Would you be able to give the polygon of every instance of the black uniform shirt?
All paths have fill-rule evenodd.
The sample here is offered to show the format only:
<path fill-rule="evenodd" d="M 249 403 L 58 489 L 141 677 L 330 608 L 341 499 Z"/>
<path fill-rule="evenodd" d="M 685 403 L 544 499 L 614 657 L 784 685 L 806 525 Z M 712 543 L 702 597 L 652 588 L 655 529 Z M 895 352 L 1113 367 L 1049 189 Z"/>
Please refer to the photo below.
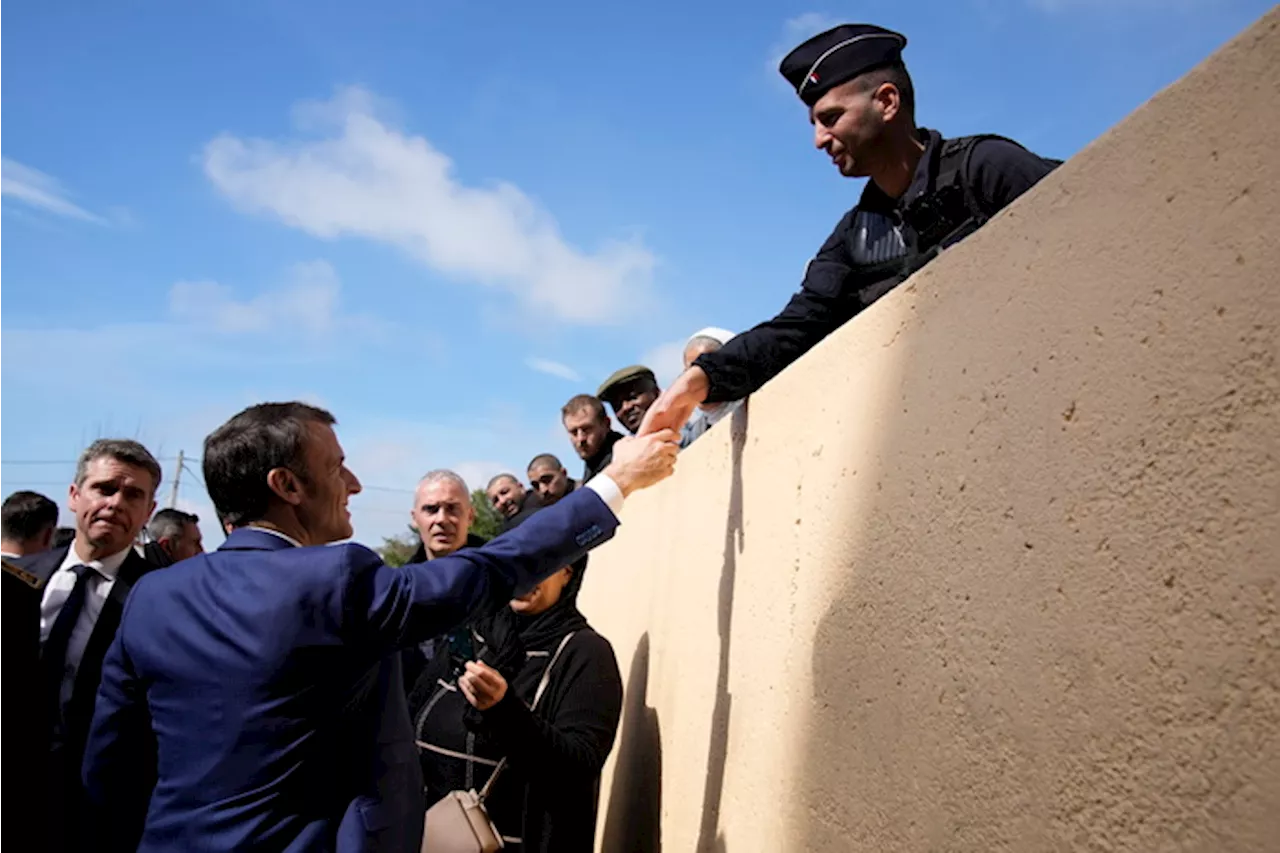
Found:
<path fill-rule="evenodd" d="M 934 190 L 937 155 L 944 140 L 936 131 L 919 130 L 926 147 L 909 187 L 901 198 L 893 199 L 868 180 L 858 205 L 846 213 L 807 267 L 802 286 L 779 315 L 733 338 L 720 350 L 700 356 L 695 363 L 705 371 L 709 380 L 708 403 L 735 400 L 752 393 L 869 304 L 860 297 L 853 273 L 861 264 L 883 261 L 901 253 L 905 238 L 901 225 L 901 211 L 914 200 Z M 979 207 L 992 216 L 1045 176 L 1056 165 L 1010 141 L 993 137 L 974 143 L 965 176 Z"/>

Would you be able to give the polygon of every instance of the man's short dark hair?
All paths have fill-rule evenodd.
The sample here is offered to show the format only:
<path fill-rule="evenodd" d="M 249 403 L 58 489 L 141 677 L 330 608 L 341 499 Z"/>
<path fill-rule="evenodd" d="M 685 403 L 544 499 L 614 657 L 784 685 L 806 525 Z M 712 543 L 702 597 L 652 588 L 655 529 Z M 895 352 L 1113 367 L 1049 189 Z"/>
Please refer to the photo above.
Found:
<path fill-rule="evenodd" d="M 526 470 L 531 471 L 534 467 L 542 465 L 551 467 L 557 470 L 565 468 L 556 455 L 548 453 L 536 455 L 529 463 Z"/>
<path fill-rule="evenodd" d="M 31 491 L 17 491 L 6 498 L 0 508 L 0 534 L 5 540 L 23 541 L 39 537 L 46 529 L 57 526 L 59 511 L 57 504 L 42 494 Z"/>
<path fill-rule="evenodd" d="M 54 532 L 51 547 L 58 548 L 69 545 L 73 542 L 76 536 L 76 529 L 73 527 L 57 527 Z"/>
<path fill-rule="evenodd" d="M 267 482 L 267 474 L 275 468 L 287 468 L 304 482 L 309 482 L 304 462 L 304 443 L 310 422 L 332 427 L 337 421 L 328 411 L 300 402 L 259 404 L 245 409 L 218 428 L 205 439 L 203 453 L 203 470 L 206 487 L 220 518 L 236 527 L 260 520 L 267 514 L 273 494 Z"/>
<path fill-rule="evenodd" d="M 172 508 L 166 508 L 158 511 L 154 514 L 147 527 L 148 534 L 155 541 L 168 537 L 179 537 L 185 533 L 185 524 L 198 524 L 199 519 L 197 515 Z"/>
<path fill-rule="evenodd" d="M 901 108 L 906 118 L 913 124 L 915 119 L 915 99 L 913 82 L 903 62 L 896 62 L 873 69 L 857 76 L 854 81 L 863 92 L 872 91 L 885 83 L 892 83 L 900 94 Z"/>
<path fill-rule="evenodd" d="M 491 478 L 488 482 L 485 488 L 486 492 L 500 482 L 506 480 L 510 480 L 518 485 L 522 485 L 520 480 L 516 475 L 509 473 L 501 473 Z"/>
<path fill-rule="evenodd" d="M 76 486 L 82 486 L 88 474 L 88 466 L 97 459 L 108 458 L 145 470 L 151 475 L 153 481 L 151 491 L 153 497 L 160 484 L 162 477 L 160 465 L 152 454 L 139 442 L 127 439 L 100 439 L 95 441 L 84 450 L 78 461 L 75 476 Z"/>
<path fill-rule="evenodd" d="M 597 419 L 608 422 L 608 415 L 602 400 L 590 394 L 580 394 L 571 398 L 562 408 L 562 420 L 570 415 L 585 409 L 591 409 Z"/>

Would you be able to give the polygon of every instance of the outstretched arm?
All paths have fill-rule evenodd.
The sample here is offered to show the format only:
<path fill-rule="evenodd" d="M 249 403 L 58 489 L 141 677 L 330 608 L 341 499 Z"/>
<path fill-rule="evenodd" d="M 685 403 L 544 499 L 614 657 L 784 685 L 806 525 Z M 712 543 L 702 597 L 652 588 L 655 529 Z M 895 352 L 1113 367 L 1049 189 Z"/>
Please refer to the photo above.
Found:
<path fill-rule="evenodd" d="M 616 515 L 626 494 L 664 479 L 672 472 L 678 447 L 678 434 L 668 430 L 648 437 L 618 440 L 611 464 L 588 484 L 538 513 L 522 525 L 479 548 L 463 550 L 449 556 L 396 568 L 385 566 L 374 552 L 361 548 L 348 548 L 347 588 L 344 594 L 344 620 L 355 637 L 373 644 L 380 652 L 411 645 L 448 632 L 487 606 L 505 603 L 612 537 L 619 523 Z"/>

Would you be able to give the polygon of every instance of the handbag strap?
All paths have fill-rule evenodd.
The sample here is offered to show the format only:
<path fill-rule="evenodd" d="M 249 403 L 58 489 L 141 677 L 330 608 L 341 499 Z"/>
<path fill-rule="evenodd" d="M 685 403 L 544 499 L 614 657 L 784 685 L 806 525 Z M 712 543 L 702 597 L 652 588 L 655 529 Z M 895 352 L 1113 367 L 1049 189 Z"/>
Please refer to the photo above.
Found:
<path fill-rule="evenodd" d="M 575 632 L 569 632 L 562 640 L 543 673 L 530 707 L 531 713 L 536 708 L 550 682 L 551 672 L 557 661 Z M 477 796 L 478 802 L 483 803 L 490 793 L 497 779 L 508 764 L 508 758 L 504 757 L 495 768 Z"/>

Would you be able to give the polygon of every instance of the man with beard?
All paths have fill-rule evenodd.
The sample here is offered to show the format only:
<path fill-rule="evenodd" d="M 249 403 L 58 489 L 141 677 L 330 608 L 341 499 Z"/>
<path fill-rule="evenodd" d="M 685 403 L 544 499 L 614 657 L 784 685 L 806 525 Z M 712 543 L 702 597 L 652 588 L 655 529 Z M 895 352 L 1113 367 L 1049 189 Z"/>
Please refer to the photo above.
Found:
<path fill-rule="evenodd" d="M 992 134 L 951 139 L 916 125 L 914 88 L 901 57 L 905 36 L 870 24 L 845 24 L 820 34 L 799 45 L 782 60 L 779 69 L 805 105 L 814 130 L 814 141 L 844 178 L 869 178 L 857 205 L 847 212 L 807 267 L 802 286 L 779 315 L 733 338 L 719 350 L 700 355 L 649 410 L 640 431 L 680 429 L 696 406 L 738 400 L 752 393 L 826 337 L 948 248 L 966 237 L 1049 173 L 1059 161 L 1042 158 L 1010 140 Z"/>
<path fill-rule="evenodd" d="M 558 458 L 552 454 L 539 454 L 528 464 L 527 475 L 532 487 L 535 491 L 541 506 L 551 506 L 573 491 L 579 484 L 570 478 L 565 467 Z"/>
<path fill-rule="evenodd" d="M 655 375 L 650 369 L 640 364 L 618 370 L 602 383 L 597 392 L 599 399 L 609 404 L 618 420 L 632 435 L 636 435 L 649 408 L 659 398 L 660 390 Z"/>
<path fill-rule="evenodd" d="M 587 394 L 580 394 L 570 399 L 562 409 L 562 423 L 577 453 L 584 462 L 583 483 L 587 482 L 608 464 L 612 457 L 612 447 L 623 436 L 612 428 L 603 403 L 598 398 Z"/>
<path fill-rule="evenodd" d="M 533 490 L 527 490 L 515 475 L 508 473 L 501 473 L 492 478 L 486 487 L 486 495 L 491 505 L 507 520 L 526 510 L 531 510 L 539 506 L 537 495 Z"/>

